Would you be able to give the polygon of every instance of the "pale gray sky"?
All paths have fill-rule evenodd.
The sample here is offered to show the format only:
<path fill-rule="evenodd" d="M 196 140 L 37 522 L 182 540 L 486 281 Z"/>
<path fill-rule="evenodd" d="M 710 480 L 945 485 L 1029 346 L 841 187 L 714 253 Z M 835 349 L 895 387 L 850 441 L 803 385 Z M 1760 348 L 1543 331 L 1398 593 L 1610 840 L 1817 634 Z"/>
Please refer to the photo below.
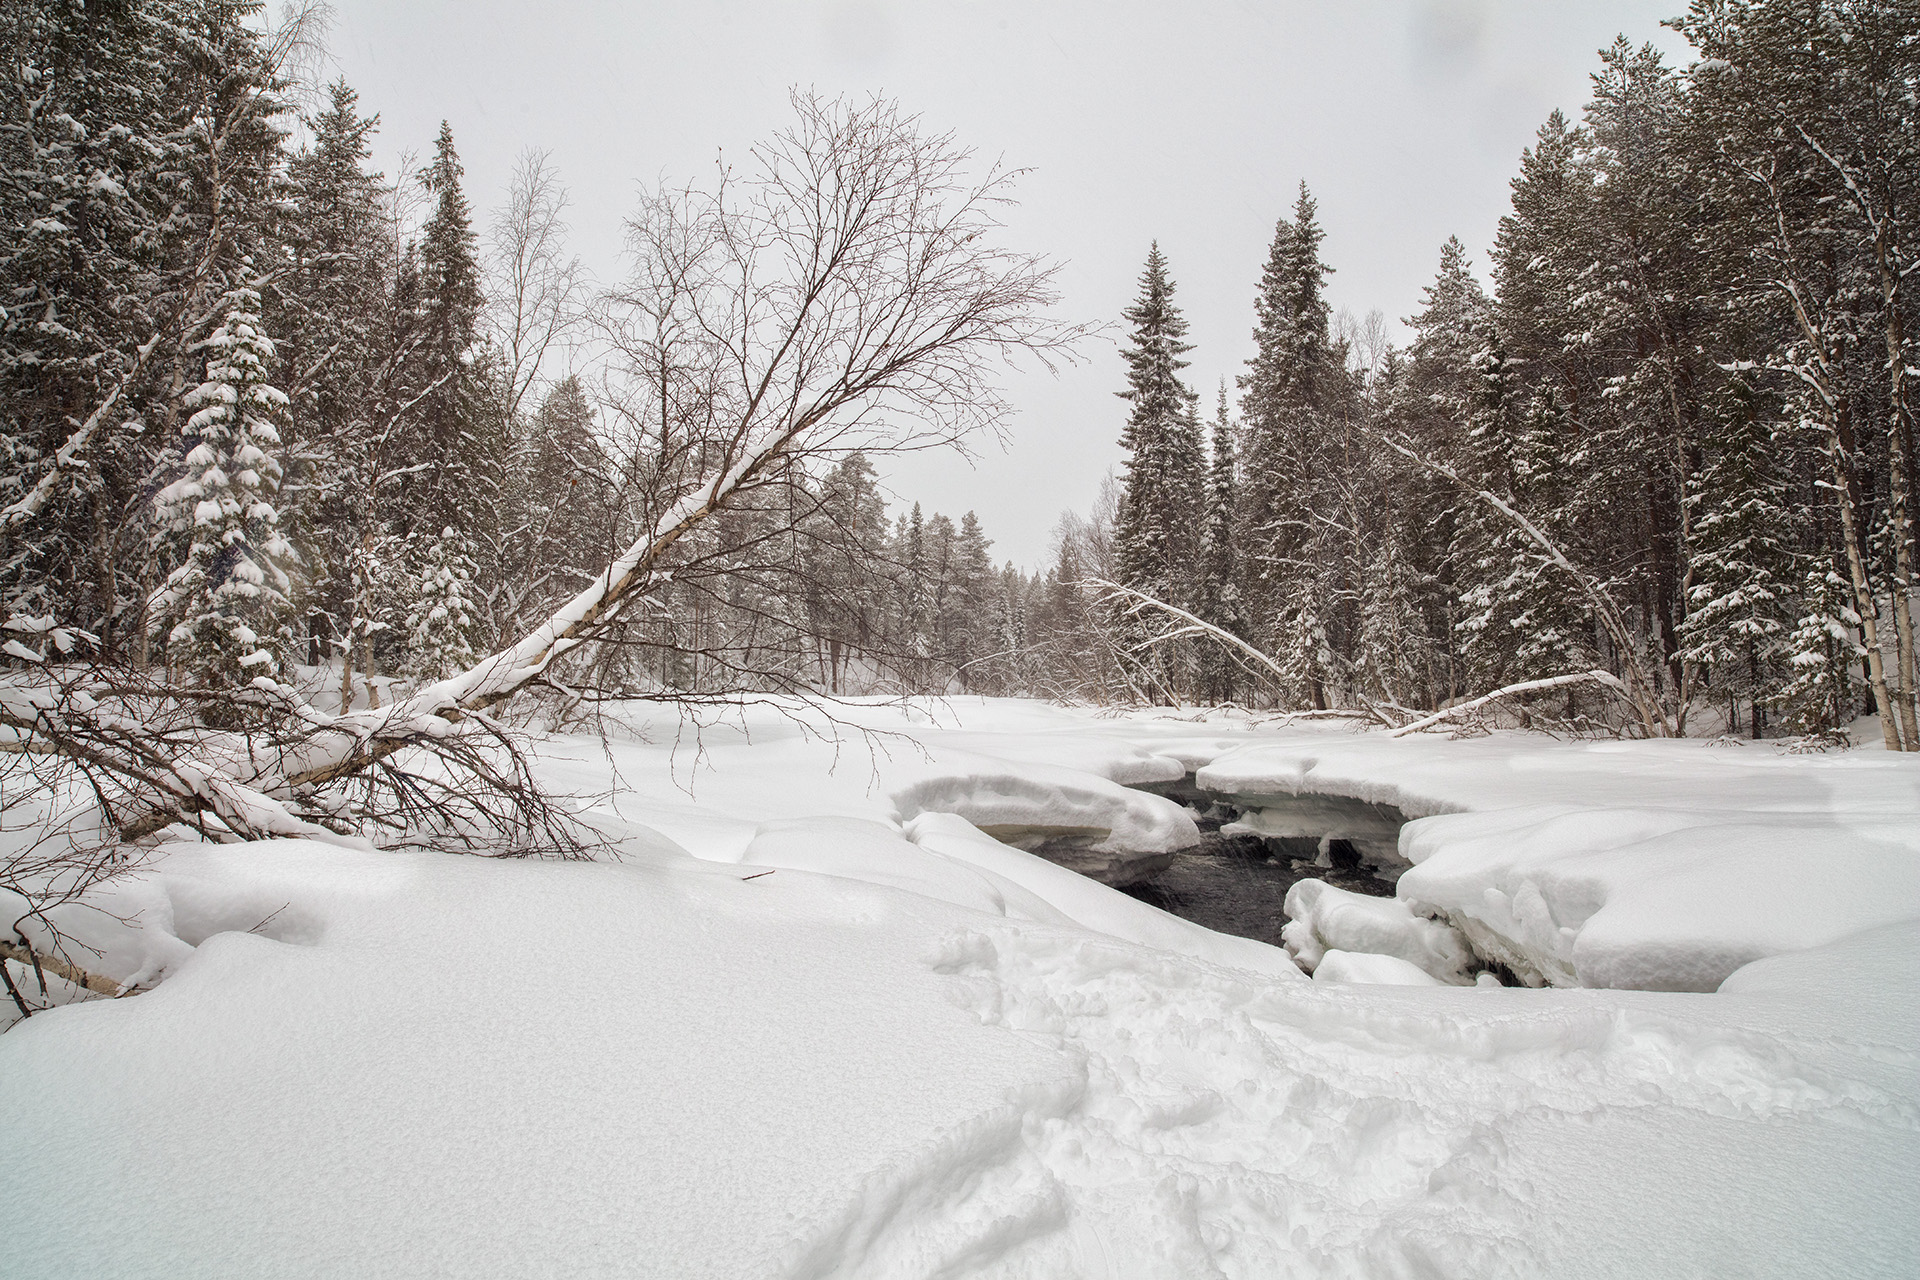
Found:
<path fill-rule="evenodd" d="M 441 117 L 451 121 L 476 210 L 497 205 L 519 152 L 547 147 L 571 192 L 575 250 L 604 279 L 619 273 L 620 226 L 639 183 L 705 175 L 718 149 L 736 152 L 786 122 L 788 86 L 886 94 L 986 155 L 1030 170 L 1009 225 L 1010 244 L 1062 258 L 1063 315 L 1112 321 L 1131 299 L 1151 239 L 1167 253 L 1196 346 L 1188 373 L 1206 405 L 1251 351 L 1252 297 L 1273 228 L 1305 178 L 1319 203 L 1334 306 L 1401 319 L 1414 310 L 1447 235 L 1460 234 L 1481 272 L 1522 149 L 1554 106 L 1578 115 L 1599 48 L 1621 32 L 1683 58 L 1684 42 L 1657 24 L 1685 7 L 1681 0 L 1435 0 L 1224 3 L 1021 0 L 621 3 L 610 0 L 334 0 L 333 59 L 382 122 L 376 158 L 390 170 L 400 150 L 428 151 Z M 977 511 L 1001 558 L 1040 567 L 1062 508 L 1086 509 L 1120 453 L 1122 363 L 1114 346 L 1091 343 L 1078 369 L 1010 379 L 1017 417 L 1006 452 L 984 441 L 974 467 L 948 454 L 899 460 L 887 469 L 897 494 L 953 515 Z"/>

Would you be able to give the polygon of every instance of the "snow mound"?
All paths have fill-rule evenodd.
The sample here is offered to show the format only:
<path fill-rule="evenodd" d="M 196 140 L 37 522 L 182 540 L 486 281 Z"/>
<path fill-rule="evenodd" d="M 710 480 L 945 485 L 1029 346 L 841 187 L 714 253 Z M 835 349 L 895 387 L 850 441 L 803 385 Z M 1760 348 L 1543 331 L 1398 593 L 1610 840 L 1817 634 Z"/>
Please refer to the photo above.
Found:
<path fill-rule="evenodd" d="M 1396 959 L 1444 983 L 1465 984 L 1475 957 L 1462 933 L 1445 923 L 1416 915 L 1406 901 L 1364 895 L 1337 888 L 1317 879 L 1305 879 L 1290 887 L 1283 908 L 1290 921 L 1282 930 L 1283 941 L 1301 966 L 1318 977 L 1317 967 L 1330 952 L 1360 953 Z"/>
<path fill-rule="evenodd" d="M 1446 985 L 1417 965 L 1390 955 L 1358 953 L 1332 949 L 1324 952 L 1314 968 L 1312 976 L 1314 981 L 1374 985 L 1436 986 Z"/>
<path fill-rule="evenodd" d="M 1090 773 L 1037 763 L 1010 764 L 982 756 L 960 761 L 956 752 L 942 752 L 941 767 L 929 767 L 918 777 L 890 789 L 898 820 L 904 822 L 928 812 L 956 813 L 981 829 L 1016 843 L 1045 841 L 1050 835 L 1083 841 L 1088 852 L 1107 854 L 1116 865 L 1193 846 L 1200 837 L 1191 815 L 1182 806 L 1157 794 L 1131 789 Z"/>
<path fill-rule="evenodd" d="M 1791 755 L 1766 746 L 1709 747 L 1698 740 L 1571 742 L 1510 732 L 1471 740 L 1299 731 L 1225 752 L 1196 775 L 1203 787 L 1241 797 L 1334 795 L 1392 806 L 1418 818 L 1401 830 L 1399 853 L 1416 866 L 1397 881 L 1397 895 L 1418 913 L 1439 913 L 1464 934 L 1476 952 L 1532 984 L 1709 991 L 1750 960 L 1825 943 L 1891 922 L 1920 919 L 1920 762 L 1882 753 Z"/>
<path fill-rule="evenodd" d="M 1444 913 L 1485 954 L 1532 983 L 1686 991 L 1714 991 L 1734 970 L 1763 957 L 1822 945 L 1867 928 L 1920 917 L 1920 828 L 1903 821 L 1777 815 L 1762 823 L 1741 812 L 1535 807 L 1493 813 L 1429 818 L 1408 827 L 1402 849 L 1416 865 L 1399 880 L 1398 894 L 1415 907 Z"/>

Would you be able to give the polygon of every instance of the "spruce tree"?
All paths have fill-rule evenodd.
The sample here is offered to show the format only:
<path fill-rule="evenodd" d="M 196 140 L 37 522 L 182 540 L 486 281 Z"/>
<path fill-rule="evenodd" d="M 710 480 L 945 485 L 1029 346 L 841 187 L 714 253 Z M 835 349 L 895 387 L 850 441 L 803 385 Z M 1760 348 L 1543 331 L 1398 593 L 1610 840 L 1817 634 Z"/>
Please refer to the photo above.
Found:
<path fill-rule="evenodd" d="M 1274 647 L 1304 633 L 1282 617 L 1301 608 L 1300 595 L 1312 588 L 1306 568 L 1306 512 L 1312 510 L 1333 470 L 1328 464 L 1326 411 L 1335 380 L 1324 279 L 1331 269 L 1319 258 L 1322 236 L 1314 200 L 1302 182 L 1291 220 L 1279 221 L 1256 296 L 1255 353 L 1238 379 L 1245 446 L 1242 459 L 1244 482 L 1240 505 L 1245 600 L 1254 629 Z"/>
<path fill-rule="evenodd" d="M 407 622 L 407 639 L 410 670 L 428 681 L 447 677 L 471 665 L 477 656 L 472 644 L 475 627 L 473 592 L 474 564 L 465 539 L 451 524 L 432 537 L 417 560 L 419 567 L 414 582 L 412 607 Z"/>
<path fill-rule="evenodd" d="M 1750 729 L 1755 739 L 1763 735 L 1765 709 L 1777 694 L 1779 652 L 1793 623 L 1790 537 L 1794 530 L 1785 475 L 1781 474 L 1774 430 L 1756 389 L 1743 377 L 1727 385 L 1715 416 L 1715 452 L 1689 486 L 1688 502 L 1692 512 L 1690 612 L 1682 626 L 1685 658 L 1709 670 L 1722 697 L 1746 696 L 1750 705 Z"/>
<path fill-rule="evenodd" d="M 233 690 L 278 672 L 290 583 L 284 566 L 292 551 L 279 530 L 273 499 L 283 471 L 274 454 L 281 441 L 275 422 L 283 416 L 287 398 L 268 381 L 275 347 L 260 328 L 258 292 L 245 285 L 228 292 L 225 321 L 207 341 L 206 380 L 184 397 L 183 407 L 193 412 L 183 430 L 181 474 L 156 495 L 155 522 L 176 563 L 149 605 L 156 620 L 172 624 L 167 641 L 169 659 L 196 683 L 215 690 Z"/>
<path fill-rule="evenodd" d="M 1205 501 L 1200 554 L 1201 582 L 1196 611 L 1203 620 L 1244 639 L 1248 626 L 1240 598 L 1238 553 L 1235 545 L 1238 483 L 1234 443 L 1235 425 L 1230 419 L 1225 381 L 1218 388 L 1216 412 L 1211 435 L 1211 455 Z M 1228 701 L 1232 696 L 1237 661 L 1219 643 L 1206 643 L 1201 647 L 1200 673 L 1208 696 L 1215 701 Z"/>
<path fill-rule="evenodd" d="M 313 141 L 289 163 L 290 207 L 283 222 L 285 279 L 269 301 L 283 367 L 289 369 L 288 471 L 283 487 L 284 527 L 312 570 L 304 600 L 313 648 L 332 642 L 350 662 L 353 620 L 366 614 L 350 569 L 363 538 L 378 536 L 377 489 L 386 451 L 376 434 L 382 420 L 384 357 L 381 338 L 390 291 L 378 175 L 367 170 L 371 138 L 379 119 L 359 115 L 357 94 L 341 80 L 328 88 L 328 106 L 309 121 Z"/>
<path fill-rule="evenodd" d="M 462 172 L 448 124 L 442 121 L 433 161 L 421 179 L 436 206 L 424 229 L 419 248 L 418 349 L 412 372 L 419 459 L 427 468 L 412 488 L 409 517 L 434 531 L 448 524 L 471 524 L 495 493 L 498 437 L 485 388 L 486 371 L 477 347 L 478 323 L 484 299 L 470 210 L 461 185 Z"/>
<path fill-rule="evenodd" d="M 1183 384 L 1178 372 L 1185 367 L 1187 321 L 1172 300 L 1175 287 L 1156 241 L 1150 249 L 1136 302 L 1122 313 L 1132 328 L 1123 354 L 1128 366 L 1128 387 L 1118 394 L 1132 406 L 1120 441 L 1127 454 L 1116 533 L 1119 570 L 1126 585 L 1171 603 L 1190 604 L 1197 584 L 1197 527 L 1201 516 L 1204 455 L 1194 393 Z"/>

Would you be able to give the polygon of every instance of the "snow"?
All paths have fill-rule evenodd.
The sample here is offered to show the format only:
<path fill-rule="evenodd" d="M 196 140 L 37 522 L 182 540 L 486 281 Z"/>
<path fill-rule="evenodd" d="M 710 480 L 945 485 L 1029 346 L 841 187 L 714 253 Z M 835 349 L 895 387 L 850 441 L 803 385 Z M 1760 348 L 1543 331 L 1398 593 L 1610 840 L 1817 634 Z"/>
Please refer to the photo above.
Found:
<path fill-rule="evenodd" d="M 1888 755 L 1794 757 L 1693 745 L 1398 739 L 1253 724 L 1244 718 L 1102 717 L 1037 704 L 956 702 L 933 708 L 847 708 L 873 736 L 832 742 L 775 706 L 691 740 L 636 714 L 628 739 L 548 738 L 538 767 L 580 795 L 610 847 L 594 862 L 559 863 L 359 849 L 309 840 L 164 847 L 114 889 L 141 929 L 104 963 L 120 976 L 165 971 L 152 991 L 38 1014 L 0 1036 L 3 1268 L 9 1277 L 568 1276 L 1879 1276 L 1920 1270 L 1911 1206 L 1920 1192 L 1920 924 L 1898 914 L 1916 773 Z M 1145 844 L 1174 827 L 1159 796 L 1116 810 L 1117 779 L 1166 780 L 1168 759 L 1279 796 L 1286 778 L 1428 815 L 1407 828 L 1408 870 L 1397 902 L 1296 885 L 1318 960 L 1309 983 L 1281 950 L 1205 931 L 915 803 L 932 777 L 970 804 L 1031 778 L 1048 826 L 1102 826 Z M 1424 966 L 1454 955 L 1405 884 L 1452 862 L 1462 885 L 1499 867 L 1565 910 L 1582 864 L 1594 909 L 1574 926 L 1576 977 L 1589 934 L 1626 957 L 1722 927 L 1738 938 L 1783 915 L 1797 932 L 1722 976 L 1717 993 L 1442 985 Z M 1811 883 L 1860 877 L 1888 904 L 1876 922 L 1852 892 Z M 1700 851 L 1750 849 L 1751 885 Z M 1874 832 L 1854 863 L 1834 835 Z M 1734 875 L 1711 903 L 1692 876 Z M 1754 887 L 1803 877 L 1786 903 Z M 74 928 L 110 942 L 106 916 Z"/>
<path fill-rule="evenodd" d="M 1387 985 L 1436 986 L 1446 985 L 1414 963 L 1387 954 L 1359 953 L 1331 949 L 1323 951 L 1312 973 L 1314 981 Z"/>
<path fill-rule="evenodd" d="M 1345 891 L 1314 878 L 1297 882 L 1287 893 L 1284 908 L 1290 922 L 1283 931 L 1283 941 L 1300 965 L 1316 976 L 1323 957 L 1334 952 L 1361 953 L 1397 960 L 1440 982 L 1466 984 L 1475 957 L 1462 933 L 1445 923 L 1416 915 L 1406 902 Z"/>
<path fill-rule="evenodd" d="M 1719 745 L 1700 741 L 1570 742 L 1512 732 L 1465 740 L 1298 731 L 1222 753 L 1197 773 L 1202 786 L 1230 794 L 1327 794 L 1396 806 L 1414 818 L 1400 834 L 1400 854 L 1415 865 L 1397 879 L 1397 896 L 1417 913 L 1441 915 L 1465 934 L 1479 953 L 1534 983 L 1710 992 L 1735 969 L 1757 958 L 1814 947 L 1882 924 L 1920 919 L 1920 763 L 1885 753 L 1790 754 L 1771 744 Z"/>

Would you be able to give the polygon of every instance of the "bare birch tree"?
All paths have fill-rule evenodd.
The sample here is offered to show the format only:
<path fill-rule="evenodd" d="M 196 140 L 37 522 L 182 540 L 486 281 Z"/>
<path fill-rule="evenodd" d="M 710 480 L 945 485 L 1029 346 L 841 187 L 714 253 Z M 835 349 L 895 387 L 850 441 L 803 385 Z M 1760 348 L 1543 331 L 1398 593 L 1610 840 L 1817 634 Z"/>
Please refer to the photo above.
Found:
<path fill-rule="evenodd" d="M 995 246 L 1015 173 L 993 164 L 977 175 L 972 154 L 882 99 L 856 104 L 795 94 L 795 124 L 754 150 L 739 172 L 723 164 L 713 183 L 650 193 L 629 225 L 632 275 L 607 301 L 634 418 L 647 441 L 627 544 L 588 585 L 515 643 L 383 709 L 328 716 L 277 687 L 254 695 L 284 705 L 280 729 L 188 748 L 142 742 L 123 713 L 112 723 L 112 754 L 94 751 L 93 696 L 52 678 L 0 710 L 15 739 L 35 750 L 93 751 L 131 794 L 148 799 L 155 816 L 122 824 L 126 832 L 208 812 L 237 834 L 301 834 L 338 811 L 324 789 L 376 769 L 411 747 L 465 768 L 474 788 L 523 786 L 523 770 L 489 763 L 482 746 L 502 744 L 493 710 L 549 677 L 563 657 L 610 637 L 674 576 L 683 544 L 724 514 L 853 449 L 876 452 L 958 445 L 976 433 L 997 431 L 1007 410 L 994 378 L 1006 359 L 1062 357 L 1084 330 L 1048 319 L 1054 268 L 1042 259 Z M 434 784 L 429 773 L 404 783 L 420 795 Z M 517 819 L 539 826 L 538 804 Z"/>

